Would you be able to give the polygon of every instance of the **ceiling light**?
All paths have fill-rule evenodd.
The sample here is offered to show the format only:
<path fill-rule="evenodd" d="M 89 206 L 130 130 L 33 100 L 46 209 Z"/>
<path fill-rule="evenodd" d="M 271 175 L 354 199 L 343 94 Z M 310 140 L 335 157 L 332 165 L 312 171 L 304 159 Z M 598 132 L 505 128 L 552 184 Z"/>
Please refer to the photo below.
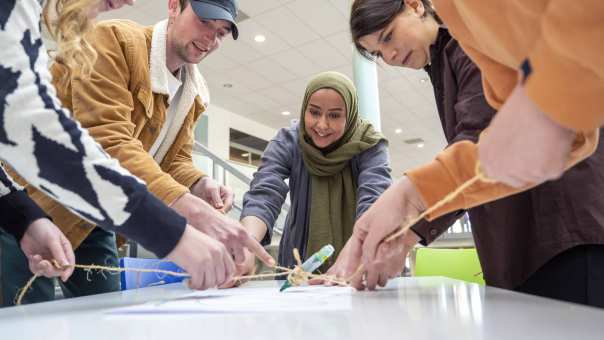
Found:
<path fill-rule="evenodd" d="M 411 145 L 415 145 L 420 143 L 424 143 L 424 140 L 421 138 L 412 138 L 410 139 L 404 140 L 404 143 Z"/>
<path fill-rule="evenodd" d="M 418 148 L 423 148 L 424 147 L 424 143 L 420 143 L 418 144 L 417 145 Z"/>
<path fill-rule="evenodd" d="M 288 111 L 287 111 L 283 111 L 281 114 L 284 116 L 288 116 L 292 113 Z"/>
<path fill-rule="evenodd" d="M 398 134 L 402 133 L 403 130 L 401 128 L 397 128 L 396 130 L 395 128 L 395 133 Z"/>
<path fill-rule="evenodd" d="M 255 41 L 259 43 L 261 43 L 265 41 L 266 39 L 267 38 L 263 35 L 256 35 L 254 38 Z"/>

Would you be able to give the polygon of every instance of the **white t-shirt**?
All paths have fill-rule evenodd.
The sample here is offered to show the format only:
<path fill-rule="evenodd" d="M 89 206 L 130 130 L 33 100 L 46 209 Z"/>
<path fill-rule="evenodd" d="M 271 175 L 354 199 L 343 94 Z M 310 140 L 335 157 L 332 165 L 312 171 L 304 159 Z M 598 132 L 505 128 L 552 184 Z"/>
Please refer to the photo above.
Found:
<path fill-rule="evenodd" d="M 182 87 L 185 71 L 181 68 L 178 72 L 177 76 L 174 76 L 169 70 L 165 70 L 168 77 L 168 108 L 166 112 L 166 120 L 163 125 L 159 135 L 150 149 L 149 152 L 152 156 L 155 156 L 166 136 L 168 132 L 172 127 L 176 113 L 175 111 L 182 92 Z"/>

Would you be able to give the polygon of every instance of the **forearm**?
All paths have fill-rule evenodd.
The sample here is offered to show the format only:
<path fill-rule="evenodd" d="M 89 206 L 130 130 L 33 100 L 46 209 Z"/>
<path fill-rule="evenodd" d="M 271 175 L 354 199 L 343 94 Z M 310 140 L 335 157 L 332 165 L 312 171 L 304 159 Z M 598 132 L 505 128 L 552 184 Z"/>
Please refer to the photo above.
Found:
<path fill-rule="evenodd" d="M 27 195 L 25 191 L 22 190 L 18 191 L 14 191 L 4 196 L 0 197 L 0 216 L 2 216 L 1 225 L 2 228 L 12 235 L 19 241 L 31 223 L 40 218 L 46 218 L 47 216 Z"/>
<path fill-rule="evenodd" d="M 241 223 L 246 229 L 255 239 L 259 241 L 263 240 L 268 230 L 267 226 L 262 220 L 255 216 L 245 216 L 241 221 Z"/>

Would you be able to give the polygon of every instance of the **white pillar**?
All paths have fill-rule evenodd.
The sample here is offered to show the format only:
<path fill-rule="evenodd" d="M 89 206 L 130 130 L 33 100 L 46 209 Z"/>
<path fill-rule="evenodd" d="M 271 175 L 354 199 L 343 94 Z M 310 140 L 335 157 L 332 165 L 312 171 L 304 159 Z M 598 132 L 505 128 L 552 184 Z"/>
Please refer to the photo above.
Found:
<path fill-rule="evenodd" d="M 353 68 L 354 82 L 357 89 L 359 100 L 359 116 L 370 121 L 376 130 L 381 131 L 381 120 L 377 68 L 376 63 L 365 58 L 353 47 Z"/>

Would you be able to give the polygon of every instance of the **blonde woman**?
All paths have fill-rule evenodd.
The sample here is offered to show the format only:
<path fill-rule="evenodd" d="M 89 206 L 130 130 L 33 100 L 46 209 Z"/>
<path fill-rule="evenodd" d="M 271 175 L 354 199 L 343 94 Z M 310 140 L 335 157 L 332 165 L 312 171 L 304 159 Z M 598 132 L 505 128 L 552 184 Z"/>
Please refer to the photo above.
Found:
<path fill-rule="evenodd" d="M 62 0 L 50 1 L 43 6 L 36 0 L 3 0 L 0 6 L 0 43 L 3 47 L 0 51 L 0 157 L 28 182 L 87 220 L 105 229 L 115 231 L 138 242 L 158 256 L 173 260 L 191 274 L 190 287 L 197 289 L 204 289 L 220 285 L 229 280 L 234 272 L 234 264 L 230 254 L 221 243 L 187 225 L 186 220 L 149 193 L 143 183 L 120 166 L 118 162 L 108 157 L 84 129 L 72 120 L 56 98 L 47 66 L 48 58 L 40 34 L 40 18 L 44 17 L 50 33 L 57 42 L 57 59 L 82 77 L 86 76 L 95 60 L 95 54 L 82 37 L 91 28 L 90 18 L 101 11 L 120 7 L 132 0 Z M 3 304 L 12 302 L 13 293 L 21 283 L 7 282 L 8 277 L 2 277 Z M 41 242 L 40 249 L 52 246 Z"/>

